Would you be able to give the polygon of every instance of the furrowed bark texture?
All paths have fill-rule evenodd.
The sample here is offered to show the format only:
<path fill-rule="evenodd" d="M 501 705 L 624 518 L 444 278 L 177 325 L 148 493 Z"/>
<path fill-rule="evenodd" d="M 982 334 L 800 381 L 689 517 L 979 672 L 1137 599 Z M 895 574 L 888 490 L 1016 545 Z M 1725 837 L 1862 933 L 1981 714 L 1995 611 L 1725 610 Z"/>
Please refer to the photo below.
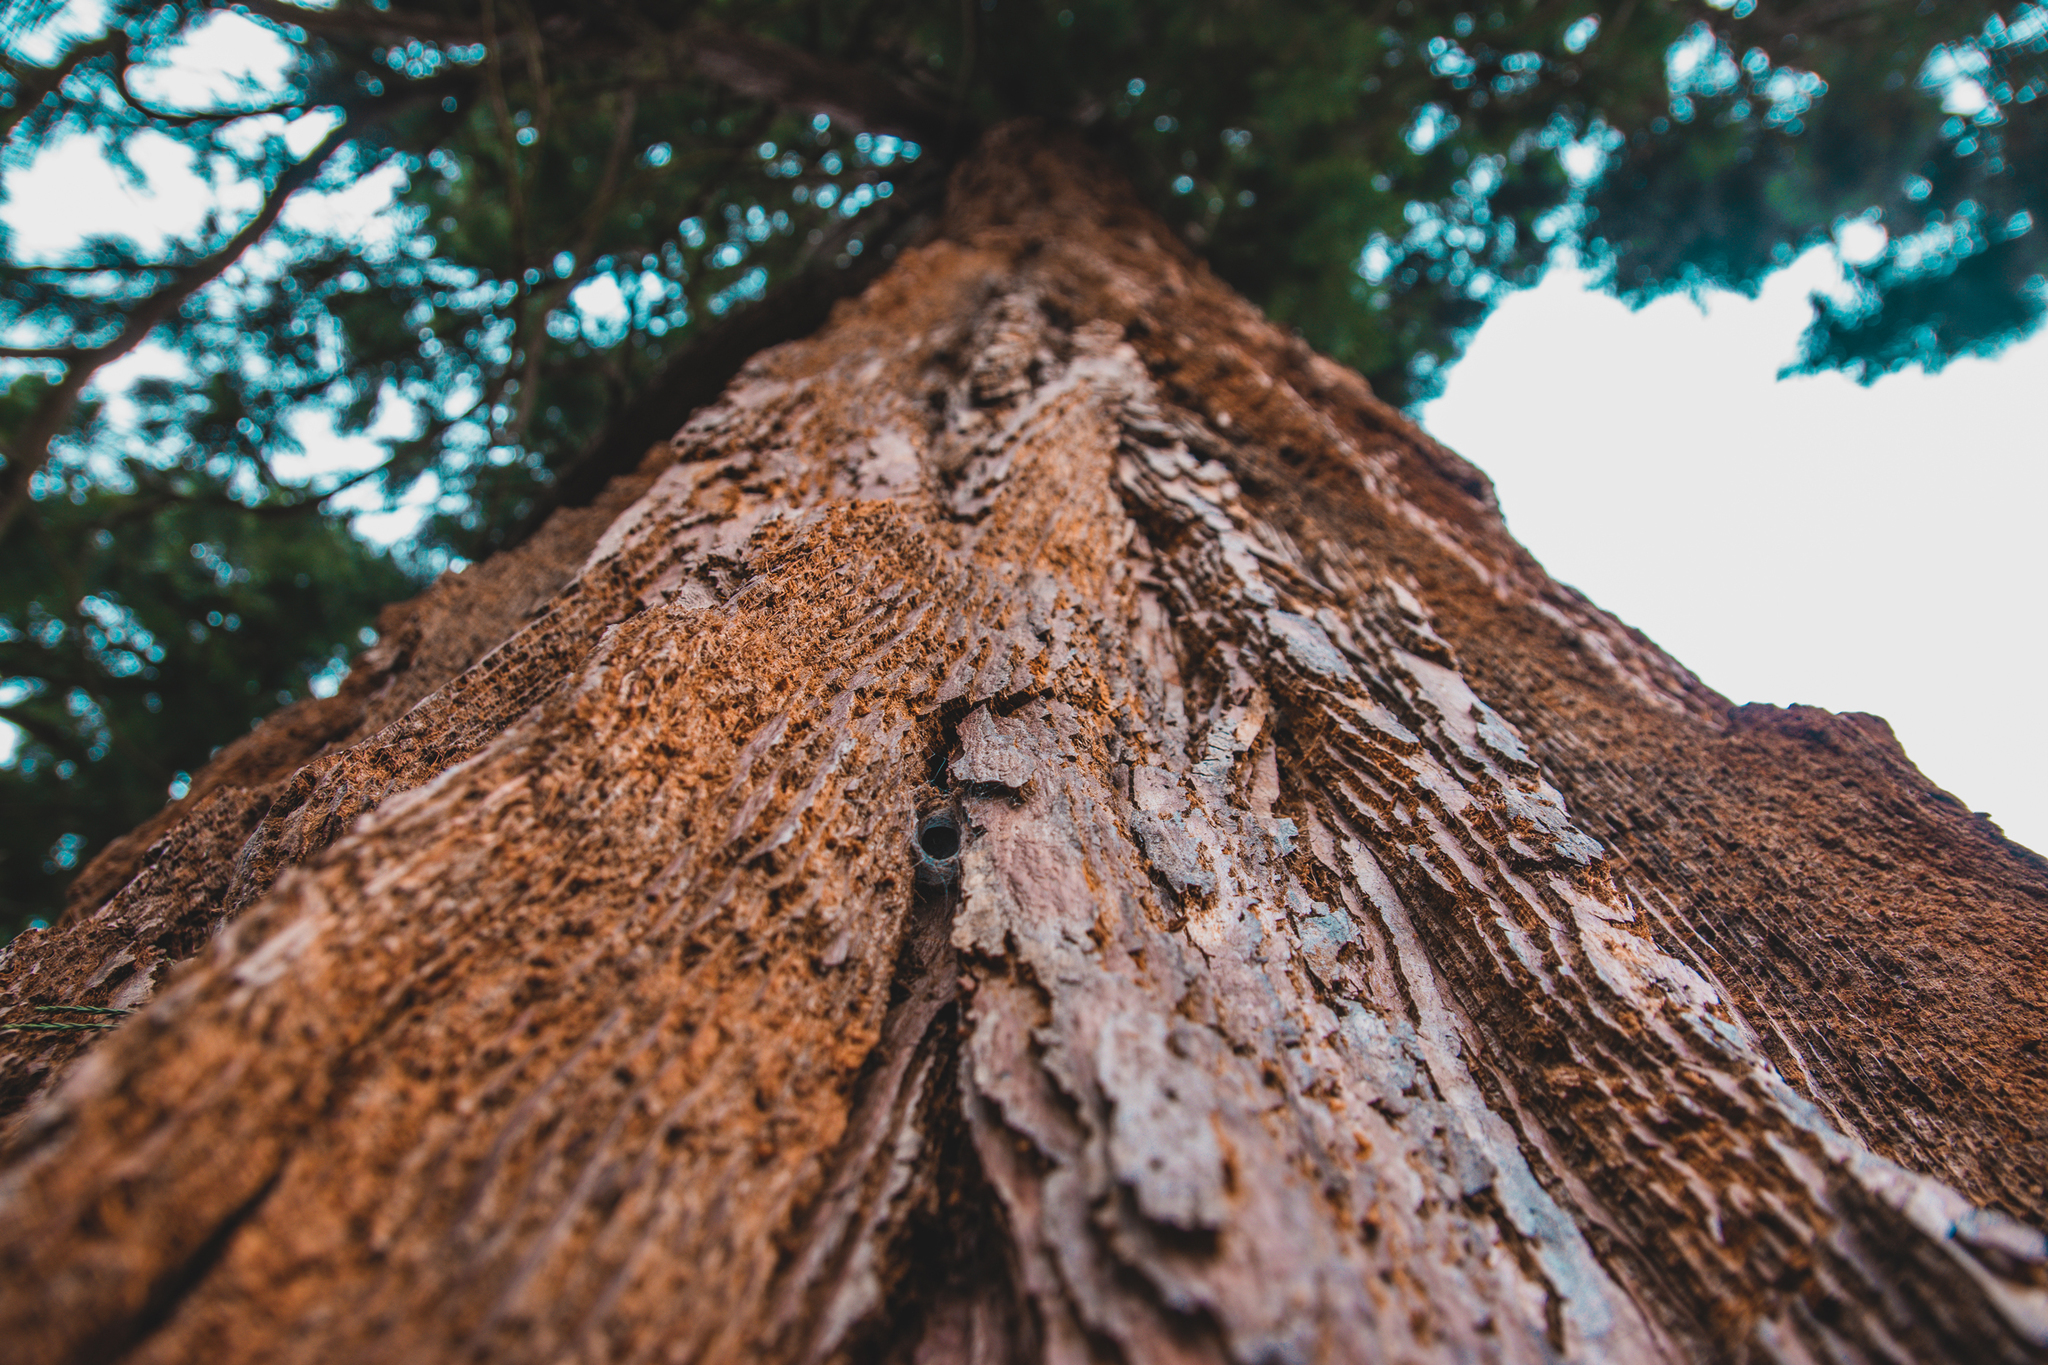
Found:
<path fill-rule="evenodd" d="M 143 1007 L 103 1039 L 16 1033 L 5 1077 L 21 1108 L 0 1171 L 0 1337 L 19 1361 L 2036 1360 L 2048 1358 L 2041 1052 L 2048 869 L 1923 781 L 1876 719 L 1731 706 L 1642 639 L 1550 579 L 1507 536 L 1484 478 L 1231 295 L 1081 153 L 1021 126 L 999 131 L 956 178 L 945 227 L 809 340 L 764 354 L 641 475 L 399 614 L 332 706 L 282 716 L 148 831 L 89 870 L 73 920 L 6 950 L 5 1024 L 54 1003 Z"/>

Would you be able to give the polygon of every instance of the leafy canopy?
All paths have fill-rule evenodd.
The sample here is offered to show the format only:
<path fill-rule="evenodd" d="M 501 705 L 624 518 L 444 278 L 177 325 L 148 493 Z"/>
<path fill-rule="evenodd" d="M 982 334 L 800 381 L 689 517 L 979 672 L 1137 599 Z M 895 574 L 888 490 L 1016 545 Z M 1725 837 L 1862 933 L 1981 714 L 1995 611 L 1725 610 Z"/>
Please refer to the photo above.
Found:
<path fill-rule="evenodd" d="M 1221 274 L 1400 403 L 1426 397 L 1486 309 L 1570 246 L 1629 298 L 1720 284 L 1747 290 L 1808 245 L 1839 239 L 1853 271 L 1849 301 L 1820 299 L 1799 366 L 1875 375 L 1994 348 L 2038 323 L 2044 267 L 2031 204 L 2048 180 L 2039 115 L 2048 11 L 2030 2 L 2008 12 L 1896 0 L 1664 0 L 1336 4 L 1321 0 L 707 0 L 235 0 L 15 0 L 0 4 L 0 385 L 0 714 L 14 727 L 0 769 L 0 927 L 51 913 L 79 860 L 177 795 L 209 754 L 279 703 L 331 691 L 381 601 L 519 536 L 552 506 L 585 498 L 677 425 L 755 348 L 807 331 L 928 223 L 948 168 L 992 122 L 1025 114 L 1082 127 Z M 213 181 L 218 208 L 168 242 L 139 222 L 53 250 L 32 244 L 46 157 L 96 155 L 141 182 L 146 167 L 185 163 Z M 237 44 L 274 55 L 268 73 L 195 93 L 188 74 L 204 52 Z M 307 458 L 322 422 L 389 447 L 364 468 Z M 349 518 L 375 507 L 407 509 L 416 524 L 387 552 L 351 532 Z M 94 383 L 124 357 L 150 361 L 142 382 Z"/>

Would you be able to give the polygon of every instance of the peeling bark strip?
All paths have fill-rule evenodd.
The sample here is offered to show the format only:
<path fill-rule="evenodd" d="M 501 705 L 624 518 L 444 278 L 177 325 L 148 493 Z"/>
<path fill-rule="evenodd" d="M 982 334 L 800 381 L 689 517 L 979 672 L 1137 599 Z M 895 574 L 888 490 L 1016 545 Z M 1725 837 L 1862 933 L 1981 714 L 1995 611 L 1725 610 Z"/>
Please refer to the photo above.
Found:
<path fill-rule="evenodd" d="M 1548 579 L 1506 536 L 1483 478 L 1230 295 L 1082 155 L 1009 128 L 956 178 L 947 226 L 811 339 L 766 353 L 677 437 L 672 459 L 425 598 L 326 711 L 289 713 L 201 778 L 191 799 L 90 871 L 73 921 L 0 953 L 0 1024 L 52 1003 L 147 1006 L 48 1083 L 87 1035 L 12 1034 L 2 1078 L 22 1100 L 0 1167 L 0 1338 L 21 1362 L 141 1361 L 2048 1360 L 2048 1257 L 2042 1220 L 2044 867 L 1945 802 L 1870 721 L 1731 708 L 1649 644 Z"/>

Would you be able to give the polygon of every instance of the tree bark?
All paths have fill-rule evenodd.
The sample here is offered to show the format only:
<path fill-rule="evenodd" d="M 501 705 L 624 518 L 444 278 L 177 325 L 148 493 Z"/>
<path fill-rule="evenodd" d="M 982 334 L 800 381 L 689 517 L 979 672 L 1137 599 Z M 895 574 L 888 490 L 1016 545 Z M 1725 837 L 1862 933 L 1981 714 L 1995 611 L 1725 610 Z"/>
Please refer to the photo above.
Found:
<path fill-rule="evenodd" d="M 87 869 L 68 922 L 0 954 L 0 1024 L 102 1019 L 49 1005 L 138 1009 L 110 1033 L 17 1032 L 0 1081 L 19 1110 L 0 1167 L 0 1338 L 24 1361 L 2048 1360 L 2043 1034 L 2048 867 L 1926 783 L 1875 718 L 1729 705 L 1656 648 L 1548 577 L 1507 535 L 1485 478 L 1227 291 L 1086 154 L 1033 126 L 1009 126 L 956 174 L 944 227 L 811 338 L 762 354 L 635 477 L 392 614 L 339 697 L 289 710 L 216 762 L 181 803 Z"/>

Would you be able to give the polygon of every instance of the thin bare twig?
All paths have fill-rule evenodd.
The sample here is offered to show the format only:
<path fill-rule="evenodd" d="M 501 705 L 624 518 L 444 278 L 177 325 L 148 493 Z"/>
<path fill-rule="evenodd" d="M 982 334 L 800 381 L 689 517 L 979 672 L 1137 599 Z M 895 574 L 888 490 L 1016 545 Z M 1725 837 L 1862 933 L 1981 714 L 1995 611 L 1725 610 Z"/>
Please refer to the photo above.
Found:
<path fill-rule="evenodd" d="M 92 349 L 75 346 L 29 347 L 0 346 L 0 358 L 17 359 L 49 359 L 73 362 L 92 355 Z"/>
<path fill-rule="evenodd" d="M 51 67 L 9 63 L 9 72 L 19 82 L 12 105 L 0 113 L 0 142 L 11 134 L 16 125 L 62 84 L 80 65 L 110 52 L 127 53 L 129 40 L 124 30 L 116 29 L 99 38 L 70 49 Z"/>

